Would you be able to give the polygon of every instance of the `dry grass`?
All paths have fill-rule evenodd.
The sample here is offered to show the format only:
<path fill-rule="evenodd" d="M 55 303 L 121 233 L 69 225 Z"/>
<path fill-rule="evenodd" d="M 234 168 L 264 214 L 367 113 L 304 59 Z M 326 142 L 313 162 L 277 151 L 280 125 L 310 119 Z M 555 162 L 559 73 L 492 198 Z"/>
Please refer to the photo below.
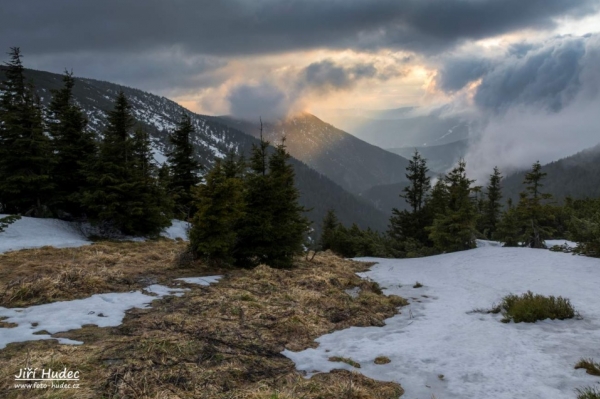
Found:
<path fill-rule="evenodd" d="M 341 357 L 333 356 L 335 357 L 330 357 L 328 360 L 331 362 L 339 362 L 347 364 L 355 368 L 361 368 L 361 365 L 357 362 L 353 360 L 350 358 Z"/>
<path fill-rule="evenodd" d="M 583 359 L 583 358 L 575 365 L 575 369 L 585 369 L 587 374 L 593 375 L 596 376 L 600 376 L 600 364 L 593 361 L 593 359 Z"/>
<path fill-rule="evenodd" d="M 289 399 L 294 398 L 317 399 L 395 399 L 404 392 L 398 384 L 378 382 L 358 374 L 342 371 L 316 375 L 307 381 L 296 371 L 293 363 L 280 353 L 283 349 L 298 351 L 315 345 L 314 339 L 329 332 L 351 326 L 383 326 L 385 318 L 391 317 L 407 301 L 397 296 L 383 297 L 377 284 L 358 278 L 355 273 L 366 270 L 369 265 L 341 259 L 329 253 L 319 254 L 312 263 L 299 259 L 294 270 L 278 270 L 263 266 L 250 270 L 230 270 L 222 281 L 210 287 L 194 287 L 182 297 L 169 297 L 153 302 L 153 308 L 131 310 L 120 327 L 114 328 L 87 326 L 82 329 L 55 335 L 85 341 L 81 346 L 60 345 L 52 341 L 41 341 L 11 344 L 0 352 L 0 392 L 7 392 L 6 398 L 53 397 L 57 392 L 10 389 L 11 375 L 28 363 L 39 367 L 68 368 L 81 371 L 82 389 L 58 392 L 62 398 L 196 398 L 219 399 Z M 176 256 L 182 248 L 178 243 L 170 243 L 172 252 L 167 255 L 164 248 L 154 251 L 150 243 L 146 250 L 161 255 L 163 271 L 158 270 L 159 261 L 151 259 L 149 272 L 161 282 L 184 273 L 174 265 Z M 117 270 L 133 279 L 147 276 L 141 252 L 134 256 L 127 251 L 119 252 L 116 243 L 113 252 L 138 259 L 137 269 L 131 261 Z M 343 290 L 357 286 L 361 288 L 358 298 L 351 298 Z M 125 263 L 115 255 L 114 265 Z"/>
<path fill-rule="evenodd" d="M 57 249 L 49 247 L 11 252 L 0 255 L 0 306 L 9 307 L 21 307 L 63 300 L 71 300 L 105 292 L 122 292 L 140 288 L 156 282 L 161 283 L 169 281 L 174 277 L 196 276 L 205 273 L 197 263 L 188 269 L 179 269 L 177 261 L 187 245 L 182 241 L 160 240 L 145 242 L 100 242 L 93 245 L 76 248 Z"/>

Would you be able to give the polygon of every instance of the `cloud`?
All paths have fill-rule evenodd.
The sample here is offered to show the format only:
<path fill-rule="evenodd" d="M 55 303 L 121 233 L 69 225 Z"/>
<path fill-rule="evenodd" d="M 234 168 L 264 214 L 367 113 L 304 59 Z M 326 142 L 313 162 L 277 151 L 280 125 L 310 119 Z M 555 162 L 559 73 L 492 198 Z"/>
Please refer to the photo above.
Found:
<path fill-rule="evenodd" d="M 580 88 L 580 76 L 586 51 L 586 44 L 591 37 L 563 37 L 550 40 L 542 47 L 535 50 L 530 50 L 524 55 L 520 53 L 507 58 L 496 66 L 489 73 L 485 74 L 474 98 L 477 105 L 485 109 L 504 110 L 513 106 L 524 105 L 539 105 L 555 111 L 559 110 L 574 99 Z"/>
<path fill-rule="evenodd" d="M 439 88 L 446 92 L 455 92 L 463 88 L 469 83 L 477 80 L 489 71 L 491 67 L 491 61 L 471 55 L 447 59 L 441 68 L 436 78 L 436 83 Z"/>
<path fill-rule="evenodd" d="M 62 54 L 56 55 L 24 55 L 25 66 L 34 69 L 43 69 L 51 72 L 62 73 L 65 69 L 72 70 L 76 76 L 100 78 L 107 81 L 171 96 L 176 96 L 191 90 L 196 91 L 204 87 L 209 87 L 221 84 L 226 77 L 219 74 L 219 70 L 227 65 L 227 61 L 219 57 L 184 54 L 180 49 L 164 49 L 156 51 L 136 53 L 137 54 L 117 53 L 100 54 L 91 52 L 83 52 L 66 56 Z"/>
<path fill-rule="evenodd" d="M 233 87 L 227 96 L 230 106 L 230 113 L 236 117 L 248 120 L 257 120 L 260 116 L 265 120 L 273 120 L 278 119 L 286 115 L 294 100 L 289 98 L 284 92 L 277 87 L 269 83 L 263 82 L 258 84 L 244 84 Z"/>
<path fill-rule="evenodd" d="M 475 40 L 523 29 L 543 29 L 555 27 L 557 18 L 586 16 L 598 11 L 598 0 L 343 0 L 175 0 L 171 1 L 149 0 L 142 2 L 131 0 L 109 0 L 98 2 L 88 2 L 76 0 L 29 0 L 0 5 L 0 47 L 21 46 L 26 53 L 35 54 L 126 51 L 139 52 L 179 45 L 186 53 L 223 56 L 277 53 L 319 48 L 375 50 L 383 48 L 407 49 L 418 52 L 436 52 L 465 40 Z"/>
<path fill-rule="evenodd" d="M 308 98 L 325 98 L 333 93 L 347 91 L 354 88 L 361 82 L 371 80 L 384 81 L 405 74 L 406 65 L 395 66 L 389 65 L 378 67 L 373 63 L 367 62 L 347 62 L 343 64 L 337 63 L 330 59 L 326 59 L 310 64 L 304 68 L 289 70 L 279 78 L 272 74 L 271 81 L 260 80 L 260 83 L 250 84 L 243 83 L 232 86 L 227 95 L 227 99 L 230 104 L 230 112 L 233 116 L 245 119 L 254 119 L 261 115 L 267 119 L 278 119 L 286 116 L 291 112 L 296 112 L 302 109 Z"/>
<path fill-rule="evenodd" d="M 587 35 L 583 37 L 558 37 L 532 47 L 524 53 L 520 52 L 498 62 L 482 79 L 474 97 L 475 105 L 487 123 L 470 149 L 466 158 L 470 170 L 478 177 L 486 176 L 496 164 L 507 172 L 528 167 L 537 160 L 546 163 L 599 144 L 600 107 L 600 35 Z"/>

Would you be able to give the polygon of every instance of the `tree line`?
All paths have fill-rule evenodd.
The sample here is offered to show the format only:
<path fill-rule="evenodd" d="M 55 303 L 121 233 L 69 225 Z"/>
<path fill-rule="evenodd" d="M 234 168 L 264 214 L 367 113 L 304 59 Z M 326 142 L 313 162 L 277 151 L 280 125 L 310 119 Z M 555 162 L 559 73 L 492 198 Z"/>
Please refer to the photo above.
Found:
<path fill-rule="evenodd" d="M 362 230 L 355 226 L 348 228 L 338 222 L 334 212 L 330 211 L 323 221 L 323 233 L 319 242 L 320 249 L 329 249 L 343 256 L 417 257 L 476 248 L 476 239 L 498 240 L 505 246 L 518 246 L 534 248 L 546 248 L 545 240 L 556 237 L 569 238 L 580 243 L 576 251 L 591 256 L 600 256 L 600 199 L 575 200 L 568 198 L 562 206 L 553 201 L 552 195 L 543 192 L 545 175 L 539 162 L 535 162 L 525 175 L 523 182 L 524 188 L 516 205 L 509 199 L 505 207 L 502 201 L 502 174 L 496 166 L 485 187 L 473 185 L 475 181 L 467 178 L 465 161 L 461 160 L 456 167 L 446 174 L 438 177 L 433 185 L 426 160 L 416 151 L 407 167 L 406 177 L 410 183 L 399 196 L 410 206 L 408 210 L 393 209 L 388 231 L 382 234 L 368 230 Z"/>
<path fill-rule="evenodd" d="M 170 224 L 173 217 L 184 218 L 190 215 L 193 208 L 191 197 L 192 188 L 200 182 L 200 165 L 195 158 L 191 141 L 194 129 L 189 116 L 184 115 L 169 136 L 171 147 L 166 164 L 160 167 L 154 161 L 149 134 L 133 119 L 131 106 L 122 91 L 117 96 L 113 108 L 108 114 L 106 127 L 99 137 L 88 128 L 86 116 L 73 97 L 74 76 L 66 71 L 63 77 L 63 88 L 52 91 L 52 99 L 48 107 L 43 107 L 32 83 L 26 81 L 19 48 L 11 48 L 9 63 L 5 63 L 5 79 L 1 82 L 0 107 L 0 213 L 40 217 L 56 217 L 67 220 L 89 221 L 98 226 L 100 233 L 152 236 L 157 234 Z"/>

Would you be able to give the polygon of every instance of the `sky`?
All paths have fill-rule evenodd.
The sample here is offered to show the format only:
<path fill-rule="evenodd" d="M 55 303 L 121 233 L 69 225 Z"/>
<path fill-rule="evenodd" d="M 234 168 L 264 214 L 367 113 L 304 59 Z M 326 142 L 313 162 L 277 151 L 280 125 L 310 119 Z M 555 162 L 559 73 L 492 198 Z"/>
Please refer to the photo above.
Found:
<path fill-rule="evenodd" d="M 468 160 L 478 169 L 497 161 L 523 167 L 525 154 L 549 161 L 592 144 L 597 136 L 600 82 L 600 0 L 182 0 L 160 1 L 106 0 L 98 3 L 73 0 L 7 0 L 0 3 L 0 48 L 21 47 L 26 67 L 57 72 L 73 69 L 75 75 L 114 82 L 163 95 L 198 113 L 216 115 L 229 114 L 249 118 L 274 118 L 305 110 L 323 116 L 338 109 L 385 109 L 417 105 L 426 109 L 450 103 L 450 111 L 485 121 Z M 523 146 L 523 136 L 531 137 Z"/>

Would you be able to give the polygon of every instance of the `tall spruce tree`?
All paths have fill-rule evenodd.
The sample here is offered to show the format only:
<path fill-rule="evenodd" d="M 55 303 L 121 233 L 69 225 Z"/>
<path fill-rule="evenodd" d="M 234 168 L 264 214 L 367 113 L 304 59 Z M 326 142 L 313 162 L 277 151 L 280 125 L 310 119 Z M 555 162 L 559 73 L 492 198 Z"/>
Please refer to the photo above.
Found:
<path fill-rule="evenodd" d="M 542 193 L 540 190 L 544 186 L 542 182 L 546 175 L 542 170 L 541 163 L 538 161 L 532 165 L 531 171 L 526 174 L 524 181 L 526 186 L 526 190 L 520 194 L 520 200 L 517 208 L 522 224 L 522 241 L 525 246 L 533 248 L 545 248 L 545 239 L 550 238 L 554 230 L 553 225 L 554 217 L 549 205 L 546 202 L 552 198 L 551 194 Z"/>
<path fill-rule="evenodd" d="M 425 229 L 430 222 L 428 214 L 424 208 L 427 196 L 431 188 L 431 181 L 428 175 L 428 168 L 425 160 L 416 150 L 407 167 L 407 171 L 406 176 L 410 184 L 403 189 L 404 194 L 399 195 L 407 202 L 411 209 L 410 211 L 406 210 L 399 211 L 396 207 L 392 211 L 390 222 L 389 234 L 401 247 L 403 242 L 408 240 L 415 241 L 423 245 L 428 245 L 429 241 L 428 234 Z"/>
<path fill-rule="evenodd" d="M 290 156 L 285 147 L 285 139 L 283 139 L 269 159 L 269 177 L 271 181 L 272 189 L 272 233 L 276 241 L 269 251 L 269 265 L 274 267 L 285 268 L 291 267 L 295 256 L 302 253 L 306 235 L 310 227 L 310 223 L 304 214 L 308 211 L 299 204 L 299 192 L 295 185 L 295 175 L 293 167 L 289 162 Z"/>
<path fill-rule="evenodd" d="M 433 224 L 430 228 L 430 237 L 438 251 L 450 252 L 464 250 L 476 247 L 475 237 L 477 214 L 475 205 L 472 196 L 471 198 L 473 180 L 468 179 L 466 175 L 466 163 L 462 159 L 457 166 L 445 176 L 444 182 L 447 187 L 447 196 L 448 200 L 445 214 L 436 214 Z"/>
<path fill-rule="evenodd" d="M 269 264 L 273 261 L 269 258 L 271 247 L 276 244 L 276 237 L 274 236 L 273 213 L 275 197 L 273 183 L 268 174 L 268 155 L 269 142 L 263 139 L 261 134 L 261 139 L 259 145 L 253 144 L 248 164 L 249 169 L 245 181 L 246 188 L 244 198 L 246 209 L 245 215 L 240 222 L 238 231 L 239 237 L 239 243 L 236 261 L 238 265 L 245 267 L 253 267 L 262 263 Z"/>
<path fill-rule="evenodd" d="M 400 195 L 400 197 L 405 198 L 412 210 L 413 215 L 417 213 L 422 209 L 427 194 L 431 188 L 431 180 L 428 174 L 429 170 L 426 163 L 426 159 L 423 158 L 416 149 L 415 152 L 407 167 L 407 171 L 406 176 L 410 184 L 403 189 L 404 195 Z"/>
<path fill-rule="evenodd" d="M 489 182 L 486 188 L 486 198 L 483 205 L 482 226 L 482 232 L 486 238 L 491 239 L 496 231 L 499 220 L 500 220 L 502 207 L 501 201 L 502 197 L 502 189 L 501 185 L 502 177 L 498 167 L 494 167 L 493 173 L 490 177 Z"/>
<path fill-rule="evenodd" d="M 163 209 L 162 202 L 165 197 L 157 180 L 155 167 L 152 163 L 149 139 L 145 132 L 139 131 L 134 135 L 132 131 L 136 121 L 131 114 L 131 107 L 124 93 L 120 92 L 116 98 L 114 108 L 108 115 L 108 123 L 100 147 L 99 155 L 89 179 L 90 187 L 84 196 L 84 205 L 92 212 L 92 220 L 108 228 L 130 235 L 155 235 L 169 223 L 168 210 Z"/>
<path fill-rule="evenodd" d="M 175 211 L 176 217 L 186 220 L 190 218 L 194 211 L 192 204 L 193 200 L 192 192 L 192 188 L 198 185 L 201 180 L 199 173 L 201 169 L 199 162 L 195 159 L 194 150 L 191 139 L 195 131 L 190 118 L 186 113 L 179 122 L 176 128 L 169 136 L 169 141 L 171 145 L 171 149 L 167 154 L 170 168 L 169 187 L 175 203 Z"/>
<path fill-rule="evenodd" d="M 166 188 L 161 183 L 159 177 L 159 170 L 154 160 L 151 145 L 149 134 L 142 128 L 137 128 L 132 138 L 132 156 L 133 178 L 135 182 L 133 189 L 138 200 L 136 210 L 137 217 L 132 220 L 133 230 L 141 233 L 145 235 L 157 235 L 163 229 L 171 224 L 173 203 L 171 198 L 167 194 Z"/>
<path fill-rule="evenodd" d="M 20 50 L 17 46 L 10 50 L 10 61 L 5 64 L 5 78 L 0 87 L 3 91 L 0 97 L 0 207 L 4 213 L 24 214 L 32 216 L 44 216 L 49 215 L 48 204 L 54 187 L 50 174 L 52 166 L 52 153 L 49 138 L 45 135 L 41 105 L 32 85 L 26 83 Z"/>
<path fill-rule="evenodd" d="M 76 105 L 73 99 L 73 89 L 75 82 L 72 73 L 66 72 L 63 78 L 64 86 L 59 90 L 53 91 L 53 98 L 48 109 L 48 128 L 52 141 L 52 145 L 55 161 L 52 171 L 52 176 L 56 187 L 53 194 L 52 207 L 58 211 L 59 216 L 66 214 L 76 217 L 84 216 L 85 212 L 82 202 L 83 193 L 87 190 L 88 184 L 87 177 L 94 162 L 97 154 L 97 145 L 95 136 L 92 132 L 87 130 L 87 120 L 79 106 Z"/>

